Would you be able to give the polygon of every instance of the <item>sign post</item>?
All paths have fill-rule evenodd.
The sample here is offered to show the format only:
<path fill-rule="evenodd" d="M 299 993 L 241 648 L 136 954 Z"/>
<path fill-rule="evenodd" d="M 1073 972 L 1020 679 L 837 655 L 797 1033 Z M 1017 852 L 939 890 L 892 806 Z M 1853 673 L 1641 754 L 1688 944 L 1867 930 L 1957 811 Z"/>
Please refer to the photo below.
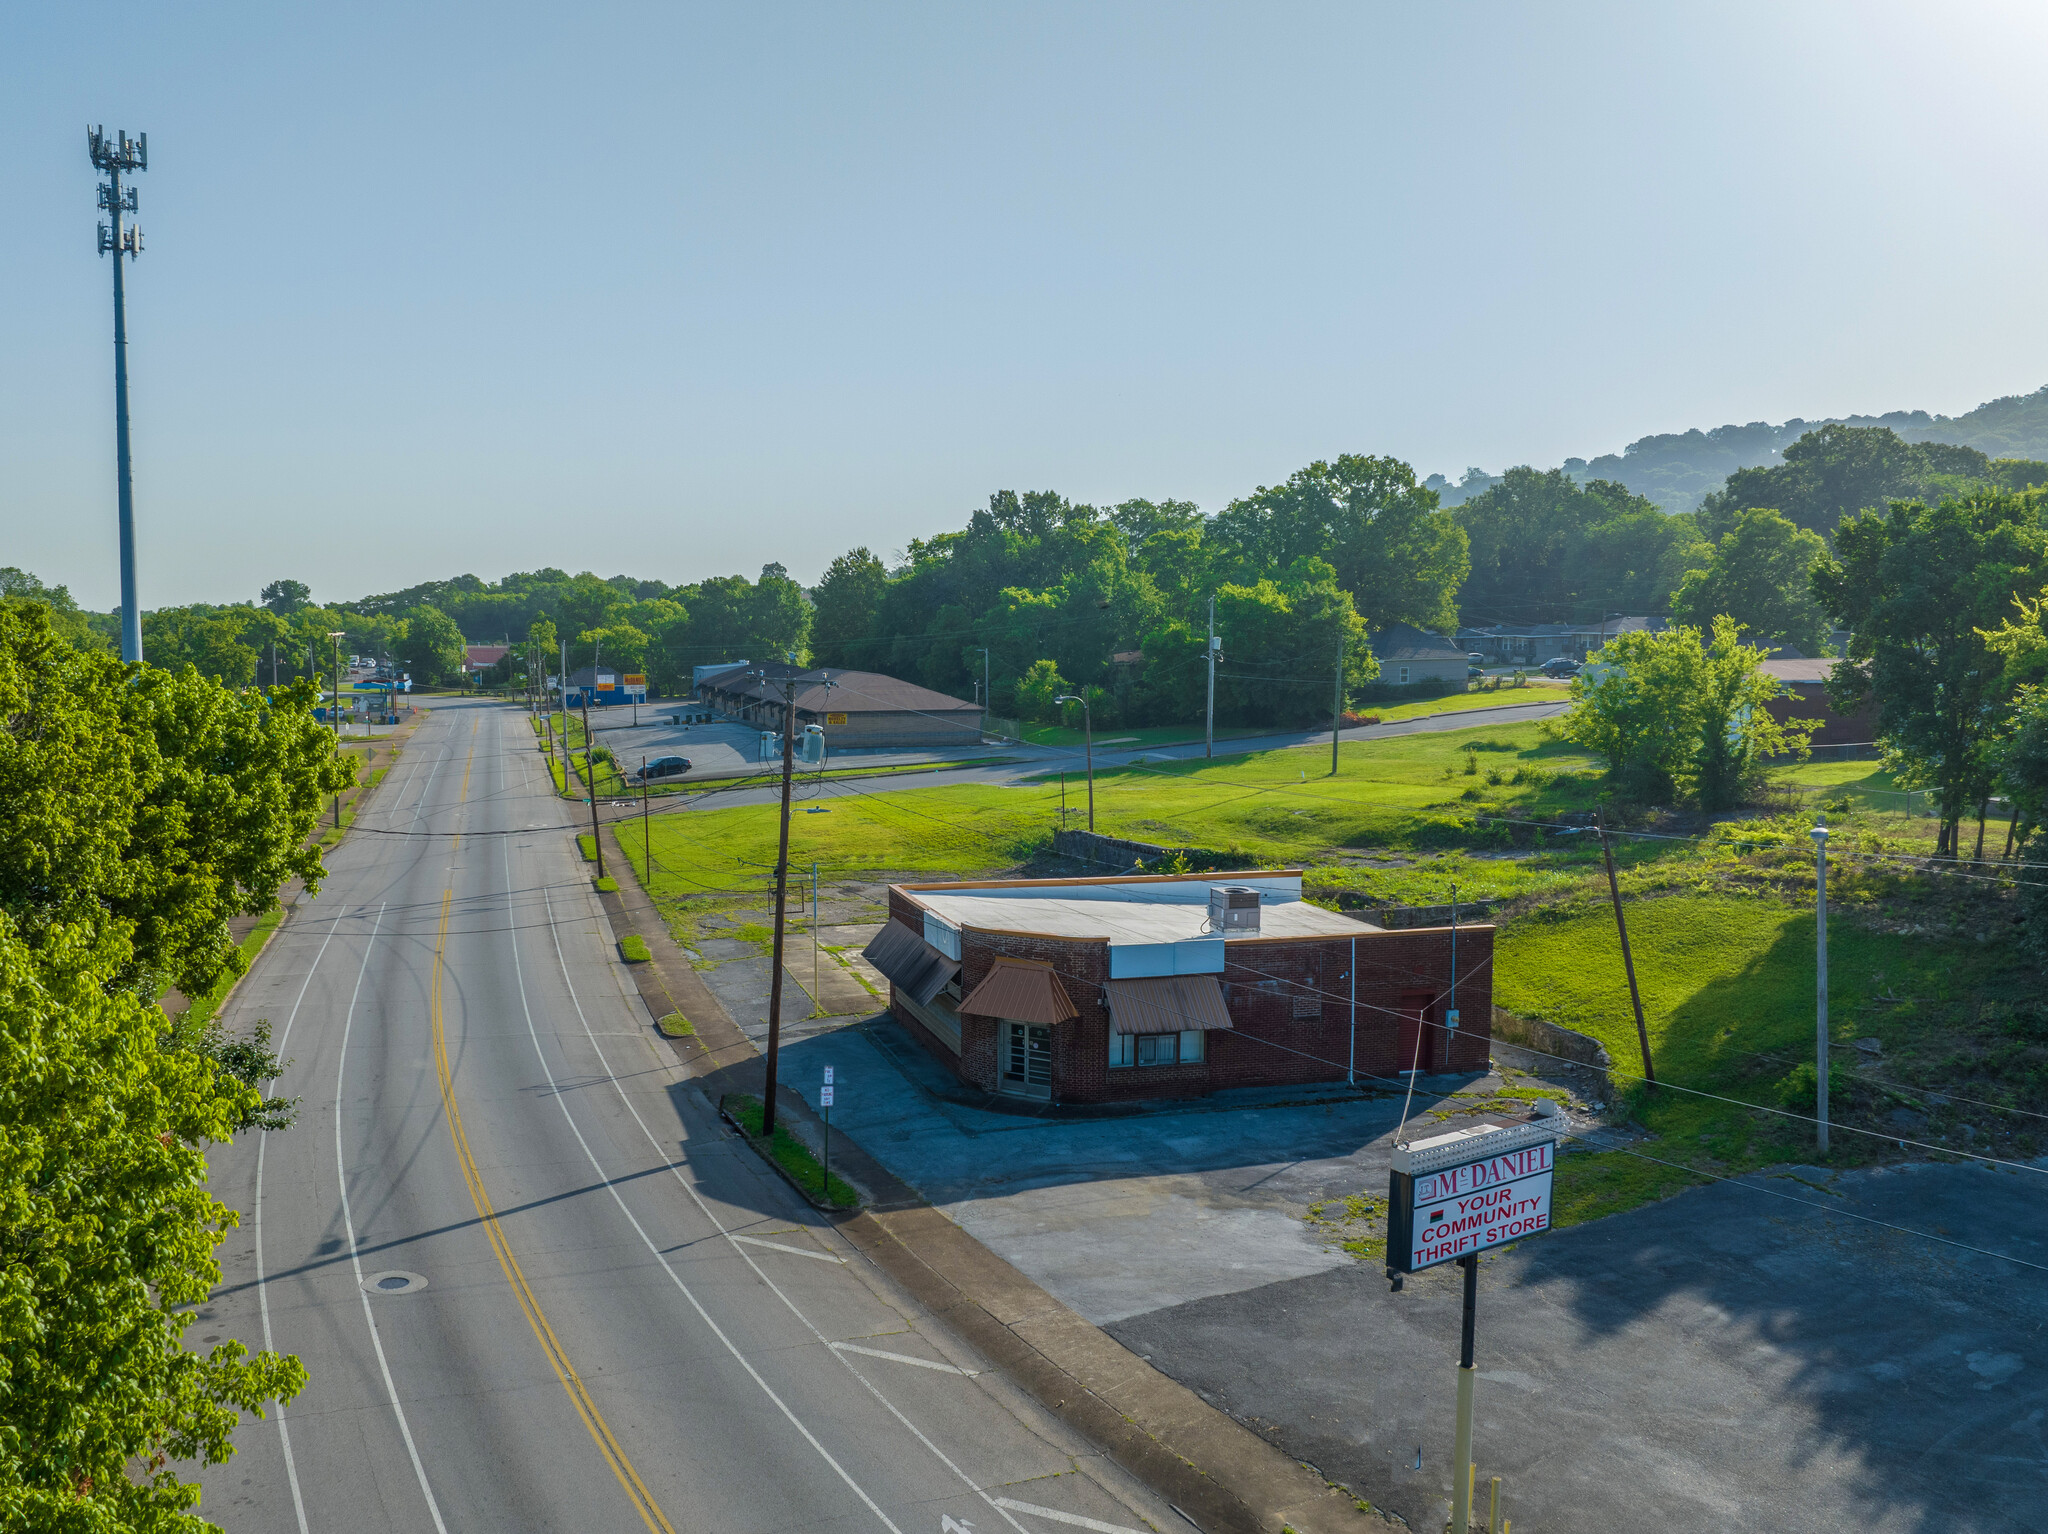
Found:
<path fill-rule="evenodd" d="M 1473 1483 L 1472 1436 L 1478 1255 L 1549 1229 L 1556 1142 L 1563 1136 L 1556 1119 L 1539 1117 L 1516 1123 L 1485 1122 L 1393 1147 L 1390 1177 L 1387 1275 L 1398 1292 L 1406 1275 L 1455 1260 L 1463 1269 L 1463 1310 L 1454 1451 L 1451 1528 L 1461 1534 L 1469 1528 Z"/>
<path fill-rule="evenodd" d="M 834 1101 L 834 1067 L 827 1065 L 823 1067 L 823 1081 L 820 1092 L 820 1105 L 823 1122 L 823 1180 L 821 1192 L 828 1206 L 833 1202 L 829 1191 L 829 1152 L 830 1110 Z"/>

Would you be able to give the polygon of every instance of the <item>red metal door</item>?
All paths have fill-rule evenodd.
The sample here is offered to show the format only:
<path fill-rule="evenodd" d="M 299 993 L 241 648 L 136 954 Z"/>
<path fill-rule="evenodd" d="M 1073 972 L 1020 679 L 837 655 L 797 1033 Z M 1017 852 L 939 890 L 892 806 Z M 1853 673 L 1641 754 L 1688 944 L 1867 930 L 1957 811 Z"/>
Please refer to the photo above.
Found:
<path fill-rule="evenodd" d="M 1399 1011 L 1397 1037 L 1397 1068 L 1402 1072 L 1431 1069 L 1430 1044 L 1424 1037 L 1429 998 L 1421 995 L 1409 995 L 1402 998 Z"/>

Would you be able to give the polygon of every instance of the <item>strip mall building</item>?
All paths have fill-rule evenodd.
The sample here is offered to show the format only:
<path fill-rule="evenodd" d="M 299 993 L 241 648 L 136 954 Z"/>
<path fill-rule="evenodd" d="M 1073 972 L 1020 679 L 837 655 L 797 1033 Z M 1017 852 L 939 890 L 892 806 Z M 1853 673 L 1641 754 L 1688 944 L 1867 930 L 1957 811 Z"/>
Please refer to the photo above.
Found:
<path fill-rule="evenodd" d="M 1068 1104 L 1198 1096 L 1225 1088 L 1398 1078 L 1403 1070 L 1482 1071 L 1490 1049 L 1492 926 L 1385 930 L 1304 902 L 1298 869 L 1241 874 L 899 885 L 889 888 L 890 918 L 865 955 L 890 980 L 892 1015 L 964 1082 L 991 1091 Z"/>

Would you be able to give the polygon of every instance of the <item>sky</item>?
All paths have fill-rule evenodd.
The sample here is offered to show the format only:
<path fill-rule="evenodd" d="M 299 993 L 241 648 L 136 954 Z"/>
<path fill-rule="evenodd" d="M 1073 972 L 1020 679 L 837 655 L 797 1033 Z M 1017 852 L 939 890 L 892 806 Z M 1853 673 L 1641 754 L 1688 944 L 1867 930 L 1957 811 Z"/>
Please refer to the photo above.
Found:
<path fill-rule="evenodd" d="M 1211 509 L 1338 452 L 1392 453 L 1425 474 L 1596 456 L 1650 432 L 1916 407 L 1951 413 L 2047 383 L 2048 93 L 2038 89 L 2048 9 L 2033 4 L 1113 4 L 549 4 L 109 4 L 5 7 L 0 40 L 0 556 L 104 610 L 117 601 L 111 299 L 84 126 L 150 133 L 129 312 L 141 604 L 247 600 L 281 576 L 335 601 L 442 577 L 556 567 L 688 581 L 781 563 L 807 583 L 856 544 L 891 558 L 912 539 L 956 527 L 996 489 L 1052 489 L 1080 501 L 1182 497 Z"/>

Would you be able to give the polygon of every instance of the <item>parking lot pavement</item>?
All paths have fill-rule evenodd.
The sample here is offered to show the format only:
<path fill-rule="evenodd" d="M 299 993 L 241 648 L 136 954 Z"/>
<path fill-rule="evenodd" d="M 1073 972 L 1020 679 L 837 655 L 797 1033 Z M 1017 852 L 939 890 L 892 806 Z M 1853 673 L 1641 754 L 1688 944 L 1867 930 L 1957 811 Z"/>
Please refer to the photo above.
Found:
<path fill-rule="evenodd" d="M 625 771 L 636 771 L 642 759 L 681 754 L 692 761 L 691 779 L 780 765 L 780 743 L 776 737 L 766 760 L 761 753 L 761 731 L 753 725 L 722 719 L 703 724 L 671 724 L 670 716 L 689 705 L 658 702 L 640 705 L 636 726 L 632 707 L 617 705 L 591 711 L 591 726 L 602 742 L 611 748 Z M 970 741 L 959 747 L 941 751 L 913 749 L 835 753 L 829 758 L 832 767 L 865 767 L 954 760 L 998 753 L 998 749 Z"/>
<path fill-rule="evenodd" d="M 1925 1534 L 2033 1529 L 2048 1478 L 2048 1274 L 1854 1219 L 1855 1214 L 2048 1264 L 2039 1174 L 1920 1165 L 1851 1175 L 1810 1168 L 1694 1190 L 1660 1204 L 1528 1242 L 1483 1264 L 1479 1314 L 1478 1458 L 1481 1480 L 1498 1473 L 1518 1531 L 1655 1528 L 1662 1534 L 1745 1528 Z M 820 1031 L 788 1047 L 783 1078 L 813 1097 L 823 1064 L 836 1067 L 835 1123 L 981 1241 L 1141 1356 L 1326 1475 L 1422 1529 L 1447 1517 L 1459 1299 L 1454 1268 L 1419 1276 L 1391 1295 L 1377 1260 L 1359 1261 L 1304 1215 L 1324 1199 L 1385 1194 L 1388 1144 L 1402 1107 L 1397 1099 L 1275 1103 L 1233 1111 L 1215 1101 L 1129 1118 L 1047 1120 L 990 1112 L 922 1092 L 899 1066 L 901 1031 L 883 1021 Z"/>

